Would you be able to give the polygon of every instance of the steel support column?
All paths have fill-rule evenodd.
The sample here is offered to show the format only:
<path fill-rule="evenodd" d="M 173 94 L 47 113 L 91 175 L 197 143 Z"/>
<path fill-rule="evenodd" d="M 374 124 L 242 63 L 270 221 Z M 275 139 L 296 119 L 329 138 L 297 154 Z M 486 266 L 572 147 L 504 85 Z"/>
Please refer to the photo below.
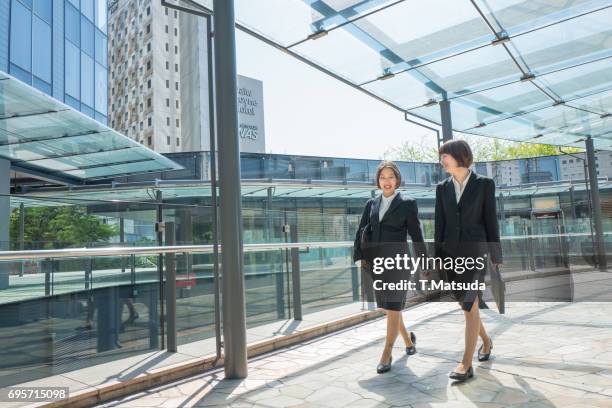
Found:
<path fill-rule="evenodd" d="M 246 322 L 243 267 L 240 162 L 238 123 L 237 97 L 236 47 L 235 28 L 234 0 L 214 0 L 214 49 L 216 110 L 219 150 L 219 167 L 220 219 L 223 313 L 224 370 L 226 378 L 234 379 L 247 377 Z"/>
<path fill-rule="evenodd" d="M 451 101 L 447 100 L 443 100 L 439 102 L 441 116 L 442 136 L 442 143 L 453 139 L 452 122 L 450 106 Z"/>
<path fill-rule="evenodd" d="M 603 233 L 603 228 L 601 214 L 601 206 L 598 186 L 597 175 L 593 142 L 592 138 L 588 137 L 585 142 L 586 146 L 587 161 L 589 182 L 590 184 L 590 194 L 592 209 L 592 213 L 591 215 L 595 230 L 595 238 L 596 260 L 597 258 L 600 271 L 605 271 L 607 267 Z"/>

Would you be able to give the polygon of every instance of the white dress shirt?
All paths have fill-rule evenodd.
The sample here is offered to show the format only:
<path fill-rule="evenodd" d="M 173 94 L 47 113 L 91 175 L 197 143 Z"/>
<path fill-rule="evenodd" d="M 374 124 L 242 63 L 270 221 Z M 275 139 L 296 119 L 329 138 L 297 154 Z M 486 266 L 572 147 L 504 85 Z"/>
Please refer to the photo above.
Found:
<path fill-rule="evenodd" d="M 470 169 L 467 176 L 461 184 L 453 175 L 452 179 L 454 186 L 455 194 L 456 198 L 456 202 L 459 203 L 461 197 L 470 178 L 472 172 Z"/>
<path fill-rule="evenodd" d="M 379 222 L 383 218 L 391 203 L 398 193 L 397 191 L 389 197 L 385 197 L 383 194 L 378 214 L 379 218 Z"/>
<path fill-rule="evenodd" d="M 385 197 L 383 194 L 381 197 L 381 202 L 378 213 L 379 221 L 384 217 L 384 215 L 389 208 L 391 203 L 398 193 L 397 191 L 389 197 Z M 358 266 L 361 266 L 361 260 L 359 260 L 354 263 Z"/>

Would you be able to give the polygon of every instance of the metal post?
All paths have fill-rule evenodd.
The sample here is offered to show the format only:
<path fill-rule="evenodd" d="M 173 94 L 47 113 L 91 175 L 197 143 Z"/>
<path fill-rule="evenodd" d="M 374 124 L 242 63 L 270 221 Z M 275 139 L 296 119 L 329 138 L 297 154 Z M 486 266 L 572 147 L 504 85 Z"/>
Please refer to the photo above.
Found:
<path fill-rule="evenodd" d="M 24 249 L 25 222 L 25 212 L 24 203 L 20 203 L 19 210 L 19 249 L 23 251 Z M 25 261 L 21 261 L 20 272 L 20 276 L 24 276 Z"/>
<path fill-rule="evenodd" d="M 159 320 L 161 336 L 161 348 L 165 349 L 165 331 L 164 318 L 165 314 L 164 309 L 164 284 L 163 261 L 163 254 L 158 254 L 158 268 L 159 290 L 160 313 Z M 156 209 L 156 219 L 158 227 L 162 224 L 163 220 L 163 213 L 162 194 L 161 190 L 156 190 L 156 197 L 157 204 Z M 160 246 L 163 244 L 163 232 L 158 228 L 157 237 L 157 245 Z"/>
<path fill-rule="evenodd" d="M 606 271 L 607 267 L 603 233 L 603 228 L 601 216 L 601 206 L 598 186 L 597 175 L 593 142 L 592 138 L 588 136 L 585 142 L 586 146 L 588 173 L 590 186 L 590 191 L 592 207 L 592 216 L 595 229 L 595 233 L 597 256 L 600 271 Z"/>
<path fill-rule="evenodd" d="M 212 221 L 213 259 L 214 293 L 214 307 L 215 327 L 216 349 L 216 357 L 218 361 L 221 357 L 222 353 L 221 326 L 220 274 L 219 272 L 219 248 L 218 219 L 217 190 L 216 144 L 215 109 L 215 99 L 214 62 L 213 53 L 214 47 L 212 26 L 213 22 L 211 16 L 206 16 L 207 34 L 207 48 L 208 82 L 209 114 L 210 165 L 211 197 Z"/>
<path fill-rule="evenodd" d="M 570 213 L 571 211 L 572 220 L 576 220 L 576 212 L 575 203 L 574 186 L 572 185 L 571 184 L 569 189 L 570 207 Z"/>
<path fill-rule="evenodd" d="M 119 219 L 119 239 L 121 246 L 124 246 L 125 241 L 124 222 L 124 218 L 122 214 Z M 126 258 L 122 256 L 121 259 L 121 270 L 122 274 L 126 270 L 125 265 Z"/>
<path fill-rule="evenodd" d="M 10 199 L 10 177 L 11 161 L 0 157 L 0 250 L 5 251 L 10 250 L 9 239 L 10 241 L 10 235 L 9 230 L 11 214 Z M 10 285 L 9 276 L 10 272 L 9 268 L 9 264 L 0 264 L 0 289 L 7 289 Z"/>
<path fill-rule="evenodd" d="M 299 257 L 299 248 L 291 248 L 292 279 L 293 302 L 294 310 L 294 320 L 302 320 L 301 288 L 300 264 Z M 291 243 L 298 243 L 298 236 L 297 225 L 293 225 L 290 229 Z"/>
<path fill-rule="evenodd" d="M 168 351 L 173 352 L 177 351 L 176 311 L 176 278 L 175 255 L 174 253 L 168 253 L 164 255 L 166 271 L 165 292 L 166 303 L 167 345 Z M 173 222 L 166 222 L 164 225 L 165 243 L 166 246 L 175 246 L 175 230 Z"/>
<path fill-rule="evenodd" d="M 442 141 L 445 142 L 453 139 L 452 123 L 450 105 L 450 101 L 446 99 L 439 102 L 441 114 L 442 136 Z"/>
<path fill-rule="evenodd" d="M 246 323 L 243 268 L 240 163 L 237 104 L 237 84 L 234 0 L 214 0 L 214 38 L 216 109 L 219 133 L 219 183 L 221 206 L 220 218 L 221 236 L 221 264 L 223 268 L 223 310 L 224 366 L 226 378 L 232 379 L 243 378 L 247 376 Z"/>

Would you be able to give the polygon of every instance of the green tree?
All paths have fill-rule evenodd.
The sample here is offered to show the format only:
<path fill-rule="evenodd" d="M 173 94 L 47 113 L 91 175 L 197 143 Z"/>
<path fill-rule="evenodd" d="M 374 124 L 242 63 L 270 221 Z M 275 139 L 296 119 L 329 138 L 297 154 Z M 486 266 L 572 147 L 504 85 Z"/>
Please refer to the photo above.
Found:
<path fill-rule="evenodd" d="M 87 213 L 84 207 L 70 206 L 60 206 L 56 207 L 38 207 L 26 209 L 24 220 L 24 242 L 26 248 L 48 249 L 70 247 L 87 246 L 93 243 L 106 242 L 113 236 L 117 234 L 117 230 L 115 226 L 103 223 L 101 218 Z M 11 214 L 10 236 L 13 243 L 19 242 L 19 212 L 16 208 Z"/>
<path fill-rule="evenodd" d="M 466 140 L 471 146 L 473 153 L 475 162 L 506 160 L 536 157 L 561 154 L 557 146 L 520 142 L 516 142 L 493 138 L 470 135 L 457 135 L 457 138 Z M 383 157 L 394 160 L 420 162 L 437 162 L 438 158 L 437 149 L 435 145 L 435 138 L 431 137 L 422 137 L 420 141 L 406 141 L 399 146 L 391 147 L 385 152 Z M 576 153 L 583 150 L 572 147 L 564 147 L 562 152 L 569 153 Z"/>

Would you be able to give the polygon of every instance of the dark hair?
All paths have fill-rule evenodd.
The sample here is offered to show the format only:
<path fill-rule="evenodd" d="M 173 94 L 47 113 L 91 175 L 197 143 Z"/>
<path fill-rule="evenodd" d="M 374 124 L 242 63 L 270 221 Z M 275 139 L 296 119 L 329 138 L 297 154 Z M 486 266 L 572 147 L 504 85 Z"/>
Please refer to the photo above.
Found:
<path fill-rule="evenodd" d="M 469 145 L 466 141 L 462 140 L 449 140 L 439 147 L 439 156 L 442 156 L 443 154 L 447 154 L 453 157 L 457 162 L 460 167 L 468 168 L 472 165 L 473 161 L 473 155 L 471 149 Z"/>
<path fill-rule="evenodd" d="M 398 167 L 394 162 L 386 160 L 383 160 L 379 165 L 376 172 L 376 184 L 378 188 L 381 188 L 379 182 L 380 175 L 383 169 L 388 168 L 392 170 L 397 180 L 397 183 L 396 188 L 400 186 L 401 184 L 401 175 L 400 171 Z"/>

